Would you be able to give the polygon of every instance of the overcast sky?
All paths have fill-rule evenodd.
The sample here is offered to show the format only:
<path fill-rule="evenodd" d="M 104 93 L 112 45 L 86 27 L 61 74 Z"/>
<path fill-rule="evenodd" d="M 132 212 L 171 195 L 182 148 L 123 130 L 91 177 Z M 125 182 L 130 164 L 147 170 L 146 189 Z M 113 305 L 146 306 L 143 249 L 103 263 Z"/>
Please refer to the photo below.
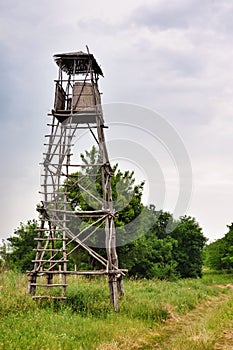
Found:
<path fill-rule="evenodd" d="M 121 102 L 143 106 L 160 114 L 177 133 L 182 140 L 192 165 L 193 192 L 189 208 L 185 213 L 195 217 L 203 229 L 205 236 L 211 240 L 222 237 L 227 231 L 226 225 L 233 221 L 232 199 L 233 195 L 233 117 L 233 2 L 229 0 L 176 0 L 164 1 L 135 0 L 117 1 L 102 0 L 96 1 L 62 0 L 9 0 L 0 2 L 0 72 L 1 76 L 0 111 L 1 124 L 0 133 L 1 153 L 0 238 L 9 237 L 21 223 L 37 216 L 35 207 L 39 200 L 39 163 L 42 158 L 44 135 L 47 131 L 46 124 L 46 115 L 53 106 L 54 90 L 53 80 L 57 78 L 57 70 L 52 57 L 54 53 L 84 50 L 87 44 L 102 67 L 105 77 L 100 83 L 104 103 Z M 151 154 L 156 158 L 156 149 L 150 149 Z M 164 209 L 173 211 L 168 202 Z M 114 123 L 110 127 L 115 136 Z M 160 171 L 166 173 L 161 162 Z M 156 194 L 151 199 L 156 203 Z M 167 193 L 169 197 L 169 183 Z"/>

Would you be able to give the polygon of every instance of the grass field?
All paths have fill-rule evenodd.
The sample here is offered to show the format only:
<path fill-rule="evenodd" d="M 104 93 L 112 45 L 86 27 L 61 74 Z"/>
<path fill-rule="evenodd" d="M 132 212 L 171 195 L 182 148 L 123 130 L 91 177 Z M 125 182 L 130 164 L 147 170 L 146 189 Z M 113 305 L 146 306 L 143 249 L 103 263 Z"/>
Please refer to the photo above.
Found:
<path fill-rule="evenodd" d="M 206 273 L 202 279 L 194 280 L 179 280 L 175 282 L 138 280 L 124 280 L 126 296 L 120 300 L 120 310 L 117 315 L 109 305 L 109 298 L 107 284 L 107 280 L 103 278 L 70 278 L 66 302 L 40 301 L 33 301 L 30 296 L 26 296 L 27 279 L 25 275 L 9 272 L 1 272 L 0 277 L 0 349 L 24 350 L 87 349 L 109 350 L 122 349 L 168 349 L 178 350 L 233 349 L 233 287 L 233 275 L 226 275 Z"/>

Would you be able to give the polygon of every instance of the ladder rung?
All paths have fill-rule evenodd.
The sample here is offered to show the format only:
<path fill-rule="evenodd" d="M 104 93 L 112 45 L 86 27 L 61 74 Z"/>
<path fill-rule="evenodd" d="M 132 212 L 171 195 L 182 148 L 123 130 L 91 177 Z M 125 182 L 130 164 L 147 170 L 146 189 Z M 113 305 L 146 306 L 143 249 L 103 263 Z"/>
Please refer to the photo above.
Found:
<path fill-rule="evenodd" d="M 59 134 L 61 135 L 51 134 L 47 134 L 49 135 L 44 135 L 44 137 L 52 137 L 50 136 L 54 137 L 58 137 L 61 138 L 65 135 Z"/>
<path fill-rule="evenodd" d="M 106 214 L 110 214 L 114 215 L 113 214 L 110 210 L 111 209 L 104 209 L 90 210 L 84 211 L 86 210 L 69 211 L 61 209 L 51 209 L 51 211 L 56 212 L 65 213 L 82 214 L 91 215 L 100 214 L 104 215 Z"/>
<path fill-rule="evenodd" d="M 98 127 L 96 126 L 88 126 L 90 127 L 86 126 L 82 126 L 84 127 L 78 126 L 74 126 L 76 127 L 72 127 L 68 129 L 95 129 Z M 56 126 L 59 124 L 47 124 L 47 126 Z M 108 128 L 108 126 L 103 126 L 104 128 Z"/>
<path fill-rule="evenodd" d="M 50 221 L 51 223 L 62 222 L 60 223 L 64 222 L 68 222 L 71 220 L 57 220 L 51 219 Z M 60 231 L 63 229 L 61 228 L 58 230 Z M 49 227 L 48 230 L 49 232 Z M 38 230 L 40 231 L 39 228 Z M 44 221 L 46 221 L 45 219 Z"/>
<path fill-rule="evenodd" d="M 44 146 L 57 146 L 57 143 L 44 143 Z M 72 147 L 75 145 L 73 144 L 69 145 L 65 145 L 67 146 L 71 146 Z"/>
<path fill-rule="evenodd" d="M 38 249 L 34 248 L 33 251 L 44 252 L 42 251 L 49 252 L 64 252 L 65 250 L 61 248 L 62 249 L 54 249 L 50 248 L 40 249 L 42 248 Z"/>
<path fill-rule="evenodd" d="M 66 297 L 51 296 L 32 296 L 33 299 L 56 299 L 65 300 L 68 298 Z"/>
<path fill-rule="evenodd" d="M 50 259 L 45 260 L 41 260 L 37 259 L 39 260 L 32 260 L 32 262 L 40 262 L 55 263 L 65 263 L 69 261 L 70 260 L 59 259 L 61 260 L 48 260 Z"/>
<path fill-rule="evenodd" d="M 70 202 L 68 201 L 63 201 L 62 204 L 72 204 L 70 200 Z M 51 201 L 48 201 L 44 200 L 43 202 L 46 204 L 51 204 Z M 43 176 L 48 176 L 46 175 L 40 175 Z"/>
<path fill-rule="evenodd" d="M 51 155 L 66 156 L 70 156 L 74 154 L 72 153 L 45 153 L 44 151 L 43 155 Z"/>
<path fill-rule="evenodd" d="M 48 194 L 46 195 L 53 194 L 57 194 L 55 195 L 62 194 L 69 194 L 69 192 L 64 192 L 66 191 L 62 192 L 57 191 L 55 192 L 43 192 L 39 191 L 39 194 Z"/>
<path fill-rule="evenodd" d="M 69 239 L 67 238 L 54 238 L 48 237 L 46 238 L 34 238 L 34 240 L 41 241 L 48 241 L 46 240 L 55 241 L 66 241 Z M 45 229 L 48 230 L 49 232 L 49 229 Z M 43 229 L 44 231 L 46 230 L 44 229 Z M 39 229 L 38 231 L 40 231 Z"/>
<path fill-rule="evenodd" d="M 76 275 L 101 275 L 114 274 L 118 274 L 127 273 L 128 271 L 128 269 L 119 269 L 117 270 L 108 270 L 110 271 L 104 270 L 91 270 L 87 271 L 83 270 L 77 271 L 68 271 L 70 270 L 65 271 L 61 271 L 57 270 L 47 271 L 46 270 L 39 272 L 42 274 L 59 274 Z"/>
<path fill-rule="evenodd" d="M 68 285 L 66 284 L 49 284 L 35 283 L 31 283 L 31 286 L 47 287 L 58 287 L 62 286 L 64 287 Z"/>

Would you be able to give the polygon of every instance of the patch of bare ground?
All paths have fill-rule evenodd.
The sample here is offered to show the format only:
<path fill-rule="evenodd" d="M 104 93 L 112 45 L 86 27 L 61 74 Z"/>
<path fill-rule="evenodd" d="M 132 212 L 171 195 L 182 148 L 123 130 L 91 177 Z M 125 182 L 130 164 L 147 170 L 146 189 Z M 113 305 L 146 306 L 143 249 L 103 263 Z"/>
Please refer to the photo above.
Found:
<path fill-rule="evenodd" d="M 138 347 L 140 349 L 177 350 L 233 350 L 233 332 L 231 327 L 230 330 L 223 329 L 225 323 L 221 324 L 221 319 L 217 320 L 218 311 L 224 306 L 225 307 L 232 296 L 230 295 L 220 295 L 222 296 L 215 297 L 198 305 L 195 309 L 182 316 L 176 321 L 173 319 L 169 319 L 166 323 L 160 330 L 158 335 L 153 337 L 147 347 Z M 224 286 L 225 288 L 229 288 L 229 286 Z"/>
<path fill-rule="evenodd" d="M 214 346 L 213 350 L 232 350 L 233 348 L 233 330 L 231 329 L 227 329 L 229 330 L 224 330 L 224 331 L 221 337 L 218 338 Z"/>
<path fill-rule="evenodd" d="M 219 288 L 226 289 L 233 289 L 233 284 L 229 284 L 225 285 L 218 285 Z"/>
<path fill-rule="evenodd" d="M 135 334 L 123 334 L 117 341 L 101 345 L 97 350 L 118 350 L 122 349 L 135 350 L 192 350 L 233 350 L 233 329 L 227 330 L 221 324 L 213 331 L 211 322 L 217 318 L 215 316 L 222 307 L 227 304 L 229 299 L 233 297 L 231 293 L 229 294 L 223 294 L 217 297 L 214 297 L 207 301 L 201 303 L 193 310 L 183 315 L 178 315 L 170 305 L 166 305 L 170 315 L 168 320 L 164 321 L 162 325 L 156 325 L 147 330 L 144 334 L 138 334 L 136 331 Z M 224 288 L 229 288 L 229 286 L 224 286 Z"/>

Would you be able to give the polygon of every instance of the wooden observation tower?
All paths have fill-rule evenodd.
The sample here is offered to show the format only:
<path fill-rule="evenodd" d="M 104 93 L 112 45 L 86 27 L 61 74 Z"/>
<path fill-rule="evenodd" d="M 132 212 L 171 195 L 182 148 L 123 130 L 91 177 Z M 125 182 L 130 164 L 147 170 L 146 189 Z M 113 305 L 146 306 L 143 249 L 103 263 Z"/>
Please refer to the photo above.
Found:
<path fill-rule="evenodd" d="M 78 52 L 55 54 L 54 58 L 59 70 L 58 78 L 55 82 L 55 97 L 54 108 L 50 114 L 51 120 L 49 124 L 50 132 L 46 137 L 45 151 L 42 166 L 42 190 L 43 200 L 36 210 L 40 213 L 40 226 L 38 230 L 37 245 L 33 270 L 29 272 L 28 292 L 35 298 L 66 298 L 67 276 L 72 274 L 83 275 L 108 275 L 111 302 L 118 311 L 118 293 L 124 294 L 122 277 L 127 270 L 119 269 L 116 248 L 116 236 L 114 222 L 115 212 L 113 206 L 111 183 L 112 170 L 109 161 L 104 134 L 104 122 L 98 83 L 99 76 L 103 76 L 102 71 L 95 58 L 87 49 L 88 53 Z M 92 138 L 98 151 L 98 163 L 89 163 L 78 160 L 75 148 L 79 142 L 83 141 L 87 133 Z M 101 268 L 90 270 L 78 270 L 69 266 L 69 257 L 78 249 L 82 249 L 88 252 L 91 257 L 97 261 Z M 71 195 L 74 188 L 85 204 L 84 208 L 78 205 L 79 199 Z M 98 176 L 100 189 L 93 186 Z M 96 247 L 104 248 L 104 254 L 98 253 Z M 84 136 L 80 137 L 81 131 Z"/>

